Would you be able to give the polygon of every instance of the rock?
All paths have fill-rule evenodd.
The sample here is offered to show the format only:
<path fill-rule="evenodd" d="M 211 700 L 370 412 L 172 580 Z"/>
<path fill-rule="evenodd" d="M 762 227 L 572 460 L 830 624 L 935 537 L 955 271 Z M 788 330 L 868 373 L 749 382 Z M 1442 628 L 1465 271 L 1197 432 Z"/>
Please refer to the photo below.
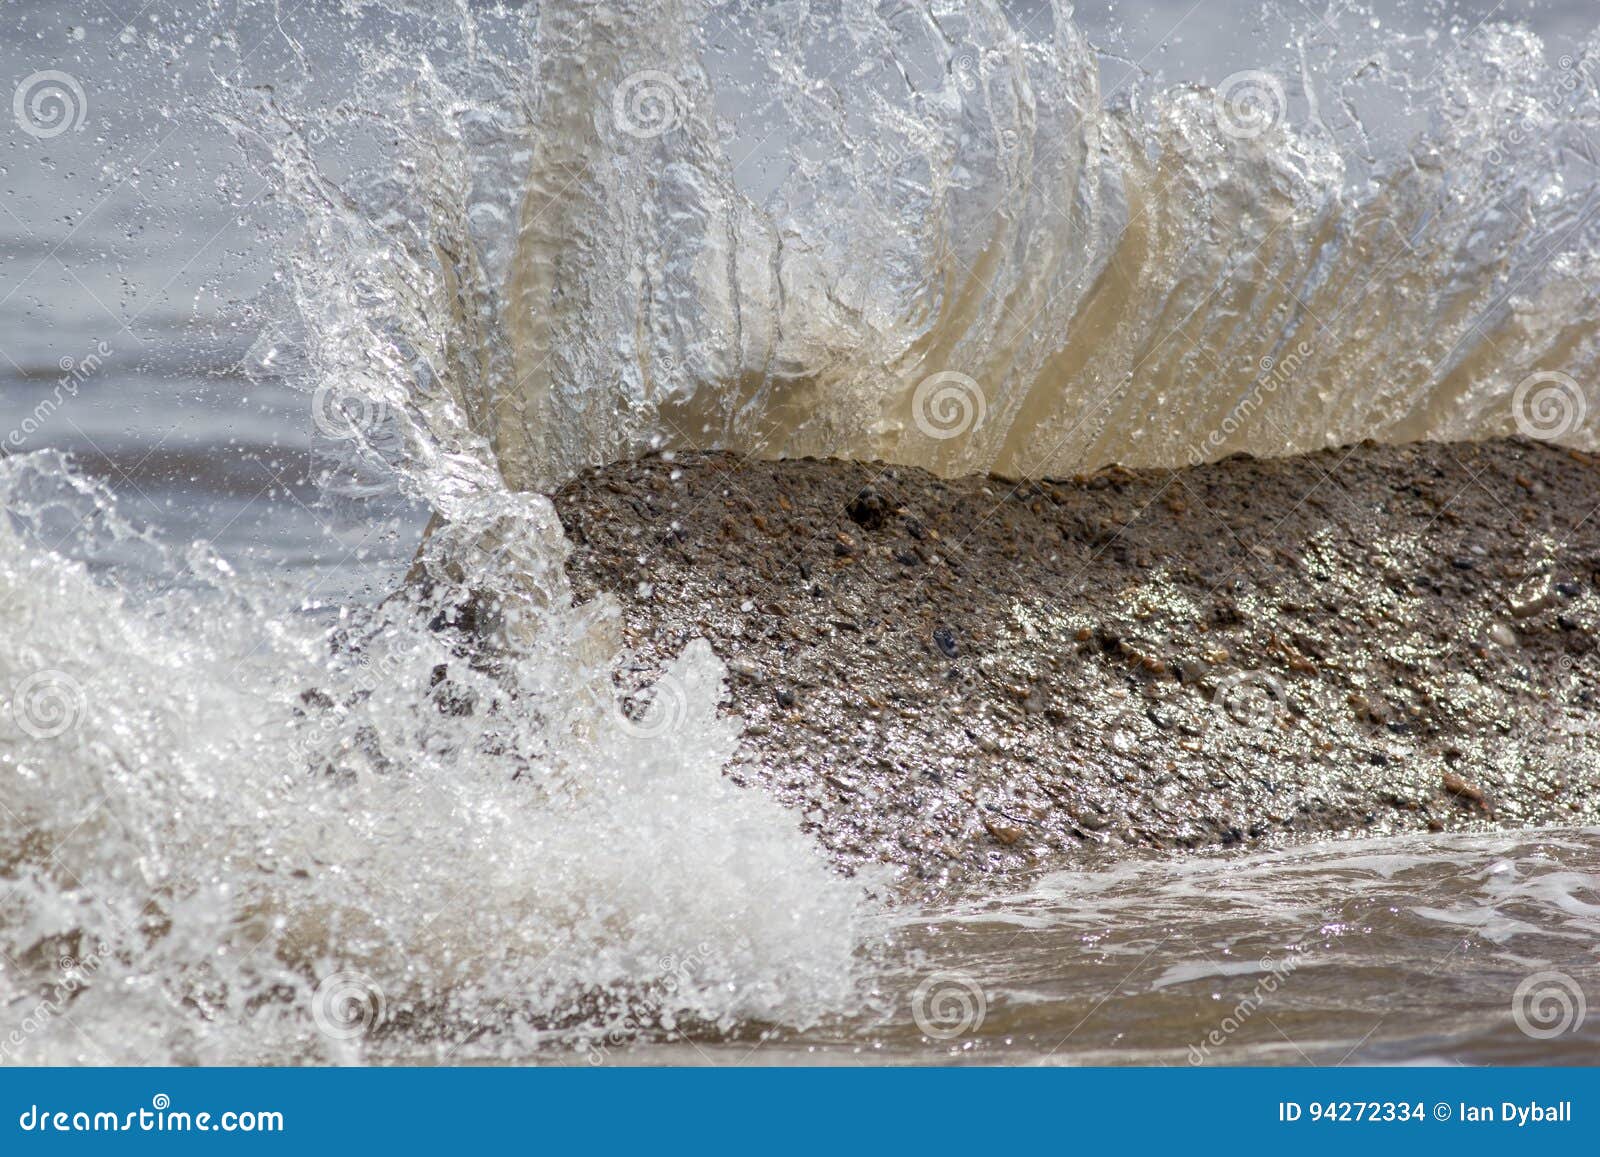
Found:
<path fill-rule="evenodd" d="M 1552 718 L 1590 719 L 1600 701 L 1600 601 L 1586 597 L 1600 565 L 1600 468 L 1546 445 L 1514 439 L 1480 444 L 1359 447 L 1274 461 L 1239 457 L 1181 472 L 1120 471 L 1016 485 L 895 468 L 891 492 L 858 464 L 823 460 L 767 462 L 691 452 L 594 470 L 553 496 L 558 514 L 576 533 L 566 571 L 580 600 L 611 594 L 643 672 L 629 672 L 629 690 L 702 634 L 730 665 L 726 709 L 744 723 L 733 771 L 740 781 L 808 814 L 808 828 L 842 867 L 883 860 L 916 879 L 1103 860 L 1106 855 L 1287 842 L 1349 832 L 1380 834 L 1546 823 L 1600 824 L 1600 728 L 1573 728 L 1561 768 L 1526 759 L 1505 777 L 1507 736 L 1548 735 Z M 742 509 L 764 512 L 771 532 L 722 537 L 728 471 L 737 469 Z M 603 483 L 614 475 L 645 495 L 675 471 L 672 503 L 620 502 Z M 1519 476 L 1540 488 L 1539 520 L 1507 521 L 1530 500 Z M 1534 576 L 1510 598 L 1501 575 Z M 1176 489 L 1188 498 L 1185 512 L 1164 501 Z"/>
<path fill-rule="evenodd" d="M 1536 581 L 1518 590 L 1508 601 L 1510 611 L 1514 619 L 1529 618 L 1556 604 L 1556 597 L 1547 581 Z"/>
<path fill-rule="evenodd" d="M 998 842 L 1004 846 L 1010 847 L 1020 841 L 1024 833 L 1018 828 L 998 823 L 985 819 L 984 826 L 991 836 Z"/>
<path fill-rule="evenodd" d="M 1445 790 L 1452 795 L 1477 805 L 1484 806 L 1486 798 L 1482 790 L 1470 784 L 1459 776 L 1451 772 L 1445 772 L 1442 777 Z"/>

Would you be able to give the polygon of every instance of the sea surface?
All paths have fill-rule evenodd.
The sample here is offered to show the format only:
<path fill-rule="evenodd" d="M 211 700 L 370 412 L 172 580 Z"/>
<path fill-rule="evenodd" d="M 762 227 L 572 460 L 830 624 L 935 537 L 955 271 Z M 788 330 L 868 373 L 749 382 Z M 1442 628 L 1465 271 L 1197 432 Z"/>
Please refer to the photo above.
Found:
<path fill-rule="evenodd" d="M 5 1063 L 1004 1063 L 1083 1064 L 1592 1063 L 1600 1038 L 1600 831 L 1382 840 L 1117 863 L 914 896 L 890 876 L 841 877 L 780 806 L 721 777 L 740 725 L 716 711 L 726 657 L 692 644 L 677 661 L 677 728 L 622 715 L 610 676 L 623 657 L 614 607 L 571 607 L 560 526 L 541 492 L 588 464 L 674 446 L 891 459 L 943 471 L 1066 472 L 1114 461 L 1164 465 L 1378 439 L 1531 435 L 1595 449 L 1600 389 L 1600 44 L 1590 3 L 940 3 L 146 4 L 6 3 L 0 21 L 0 72 L 12 94 L 0 163 L 0 1055 Z M 497 661 L 466 662 L 455 631 L 494 606 Z M 424 583 L 399 591 L 421 544 Z"/>

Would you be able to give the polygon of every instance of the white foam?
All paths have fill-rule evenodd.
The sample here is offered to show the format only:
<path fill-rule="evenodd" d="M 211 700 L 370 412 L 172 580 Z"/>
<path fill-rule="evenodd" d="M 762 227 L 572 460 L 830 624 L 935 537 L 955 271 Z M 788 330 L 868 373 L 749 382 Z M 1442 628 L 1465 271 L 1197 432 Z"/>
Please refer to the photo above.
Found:
<path fill-rule="evenodd" d="M 703 642 L 692 643 L 659 681 L 651 713 L 628 722 L 611 696 L 606 608 L 538 610 L 534 646 L 511 652 L 498 676 L 473 670 L 409 613 L 363 628 L 360 654 L 330 650 L 331 629 L 278 602 L 284 593 L 216 568 L 213 585 L 169 592 L 142 606 L 24 538 L 34 525 L 18 495 L 62 464 L 50 455 L 0 464 L 0 489 L 13 516 L 0 532 L 0 847 L 7 849 L 0 929 L 7 1006 L 47 1005 L 41 1026 L 7 1051 L 10 1060 L 126 1063 L 310 1059 L 384 1048 L 384 1036 L 317 1031 L 341 1011 L 319 982 L 353 974 L 356 1003 L 400 1033 L 406 1054 L 466 1057 L 520 1050 L 551 1025 L 595 1037 L 617 1027 L 658 1032 L 688 1018 L 725 1029 L 749 1019 L 802 1025 L 857 1001 L 858 945 L 866 904 L 776 803 L 721 776 L 740 727 L 716 711 L 725 671 Z M 91 523 L 108 521 L 103 494 L 76 494 Z M 441 712 L 440 702 L 472 698 L 471 714 Z M 522 525 L 524 546 L 538 545 L 537 527 Z M 300 702 L 315 687 L 328 708 Z M 479 1024 L 502 1030 L 474 1042 Z"/>

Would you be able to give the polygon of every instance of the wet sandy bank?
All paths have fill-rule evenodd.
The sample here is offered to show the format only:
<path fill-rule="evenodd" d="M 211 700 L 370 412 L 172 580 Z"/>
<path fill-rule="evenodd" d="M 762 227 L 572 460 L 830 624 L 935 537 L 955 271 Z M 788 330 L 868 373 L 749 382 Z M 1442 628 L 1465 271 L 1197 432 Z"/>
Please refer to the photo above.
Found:
<path fill-rule="evenodd" d="M 924 879 L 1137 849 L 1194 849 L 1316 836 L 1600 822 L 1600 736 L 1595 735 L 1600 674 L 1600 470 L 1595 459 L 1544 444 L 1511 440 L 1478 444 L 1364 445 L 1278 461 L 1241 458 L 1175 472 L 1110 469 L 1085 477 L 1021 483 L 991 476 L 943 480 L 916 469 L 839 460 L 754 461 L 720 453 L 645 458 L 584 473 L 555 497 L 574 549 L 568 568 L 581 598 L 606 590 L 621 600 L 634 659 L 622 673 L 631 690 L 651 683 L 664 659 L 703 635 L 731 667 L 729 707 L 747 726 L 731 776 L 778 796 L 842 863 L 891 862 Z"/>

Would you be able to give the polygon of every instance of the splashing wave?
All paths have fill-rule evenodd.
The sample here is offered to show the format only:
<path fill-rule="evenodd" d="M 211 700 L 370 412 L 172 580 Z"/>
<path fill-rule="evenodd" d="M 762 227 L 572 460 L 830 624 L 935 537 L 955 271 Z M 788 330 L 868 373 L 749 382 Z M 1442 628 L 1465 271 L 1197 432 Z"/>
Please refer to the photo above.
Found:
<path fill-rule="evenodd" d="M 451 473 L 494 473 L 516 488 L 542 488 L 585 466 L 669 445 L 885 459 L 951 472 L 1057 473 L 1109 463 L 1176 465 L 1236 453 L 1283 454 L 1361 439 L 1479 438 L 1522 429 L 1513 394 L 1530 375 L 1561 373 L 1577 384 L 1560 429 L 1538 434 L 1590 446 L 1597 317 L 1592 295 L 1600 249 L 1593 131 L 1600 126 L 1600 56 L 1547 60 L 1538 38 L 1517 26 L 1488 26 L 1424 59 L 1350 29 L 1337 48 L 1299 38 L 1297 58 L 1204 86 L 1103 88 L 1096 56 L 1060 2 L 1021 16 L 996 3 L 851 9 L 846 19 L 683 1 L 666 5 L 548 3 L 524 25 L 474 35 L 475 50 L 398 66 L 356 108 L 293 110 L 275 93 L 266 160 L 310 222 L 296 287 L 323 373 L 408 415 L 409 451 L 427 444 Z M 373 176 L 333 180 L 308 143 L 380 122 L 393 155 Z M 954 415 L 929 414 L 927 381 L 972 382 Z"/>

